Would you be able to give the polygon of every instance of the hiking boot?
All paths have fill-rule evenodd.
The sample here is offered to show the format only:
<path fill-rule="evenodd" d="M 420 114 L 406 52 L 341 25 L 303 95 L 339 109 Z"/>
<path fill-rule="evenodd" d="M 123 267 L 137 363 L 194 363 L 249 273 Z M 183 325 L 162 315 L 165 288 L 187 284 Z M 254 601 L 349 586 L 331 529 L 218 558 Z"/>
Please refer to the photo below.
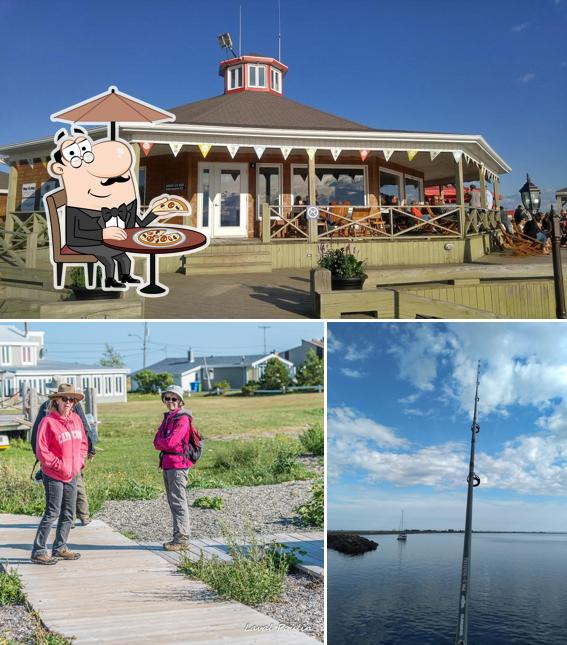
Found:
<path fill-rule="evenodd" d="M 80 518 L 80 521 L 82 526 L 86 526 L 91 523 L 92 520 L 91 519 L 87 517 L 88 518 Z"/>
<path fill-rule="evenodd" d="M 36 564 L 45 565 L 53 565 L 57 563 L 56 559 L 46 553 L 39 554 L 31 554 L 31 562 Z"/>
<path fill-rule="evenodd" d="M 187 549 L 187 540 L 173 540 L 165 543 L 163 545 L 164 550 L 177 552 L 182 551 Z"/>
<path fill-rule="evenodd" d="M 77 552 L 72 551 L 67 548 L 63 548 L 56 551 L 53 551 L 52 555 L 54 559 L 72 560 L 76 560 L 80 558 L 81 554 Z"/>

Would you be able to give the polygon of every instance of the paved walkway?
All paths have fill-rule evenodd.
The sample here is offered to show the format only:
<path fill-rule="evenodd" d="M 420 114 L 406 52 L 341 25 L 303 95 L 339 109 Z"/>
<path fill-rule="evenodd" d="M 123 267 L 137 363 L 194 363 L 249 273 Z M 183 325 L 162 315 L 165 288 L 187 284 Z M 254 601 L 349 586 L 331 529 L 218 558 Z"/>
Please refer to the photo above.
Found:
<path fill-rule="evenodd" d="M 70 547 L 82 552 L 82 558 L 72 562 L 59 561 L 57 565 L 49 567 L 30 564 L 29 555 L 39 518 L 22 515 L 1 514 L 0 519 L 0 561 L 18 569 L 29 601 L 49 629 L 74 640 L 78 644 L 89 643 L 166 645 L 196 643 L 203 645 L 237 644 L 303 645 L 319 643 L 316 639 L 281 625 L 271 618 L 237 602 L 221 600 L 204 584 L 177 574 L 173 565 L 146 548 L 121 535 L 102 521 L 96 519 L 86 527 L 78 527 L 72 531 Z"/>
<path fill-rule="evenodd" d="M 289 532 L 270 535 L 262 535 L 257 537 L 257 544 L 277 543 L 301 550 L 304 553 L 292 552 L 299 561 L 294 567 L 316 578 L 324 578 L 324 531 L 310 531 L 306 533 Z M 189 558 L 194 561 L 199 559 L 202 554 L 206 559 L 216 557 L 227 562 L 232 562 L 230 550 L 223 537 L 212 538 L 192 539 L 189 544 L 188 553 Z M 182 557 L 178 554 L 164 551 L 159 543 L 150 542 L 144 544 L 176 565 Z"/>

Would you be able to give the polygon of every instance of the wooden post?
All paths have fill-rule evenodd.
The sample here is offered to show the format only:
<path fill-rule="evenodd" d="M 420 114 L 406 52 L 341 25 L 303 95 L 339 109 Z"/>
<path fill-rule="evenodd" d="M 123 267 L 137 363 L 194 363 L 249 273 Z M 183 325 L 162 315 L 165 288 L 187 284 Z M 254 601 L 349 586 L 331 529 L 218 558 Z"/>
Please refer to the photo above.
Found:
<path fill-rule="evenodd" d="M 271 243 L 271 224 L 270 205 L 267 203 L 262 203 L 262 243 Z"/>
<path fill-rule="evenodd" d="M 456 201 L 459 208 L 459 215 L 462 238 L 466 237 L 465 230 L 465 218 L 464 195 L 464 185 L 463 174 L 462 155 L 458 162 L 456 162 L 455 186 L 456 190 Z"/>
<path fill-rule="evenodd" d="M 495 176 L 493 184 L 494 188 L 494 207 L 498 212 L 500 208 L 500 178 Z"/>
<path fill-rule="evenodd" d="M 308 157 L 308 190 L 309 194 L 308 197 L 309 205 L 316 205 L 316 184 L 315 161 L 315 154 L 313 154 L 313 157 Z"/>
<path fill-rule="evenodd" d="M 486 210 L 487 206 L 486 191 L 486 177 L 485 168 L 482 163 L 479 170 L 479 175 L 481 206 L 482 209 Z"/>
<path fill-rule="evenodd" d="M 26 242 L 26 246 L 25 265 L 26 268 L 36 268 L 37 262 L 38 235 L 38 234 L 35 230 L 34 232 L 28 234 Z"/>
<path fill-rule="evenodd" d="M 131 143 L 131 145 L 135 155 L 134 160 L 133 171 L 137 186 L 139 181 L 140 161 L 141 149 L 139 143 Z M 143 196 L 140 194 L 140 201 L 142 201 Z M 141 203 L 138 205 L 139 209 L 142 205 Z"/>
<path fill-rule="evenodd" d="M 309 242 L 317 243 L 318 239 L 318 219 L 308 219 L 308 230 Z"/>
<path fill-rule="evenodd" d="M 14 231 L 14 219 L 13 214 L 16 210 L 16 206 L 18 177 L 18 170 L 15 165 L 10 167 L 8 190 L 6 209 L 6 217 L 4 227 L 5 232 L 4 243 L 4 250 L 10 250 L 12 242 L 12 236 L 8 234 Z"/>
<path fill-rule="evenodd" d="M 85 397 L 84 401 L 85 405 L 85 414 L 91 414 L 96 421 L 98 419 L 97 412 L 97 394 L 95 388 L 88 388 L 85 392 Z M 97 433 L 98 431 L 98 425 L 97 427 Z"/>
<path fill-rule="evenodd" d="M 30 416 L 29 421 L 33 424 L 38 415 L 39 411 L 39 402 L 38 393 L 35 388 L 29 388 L 29 414 Z"/>

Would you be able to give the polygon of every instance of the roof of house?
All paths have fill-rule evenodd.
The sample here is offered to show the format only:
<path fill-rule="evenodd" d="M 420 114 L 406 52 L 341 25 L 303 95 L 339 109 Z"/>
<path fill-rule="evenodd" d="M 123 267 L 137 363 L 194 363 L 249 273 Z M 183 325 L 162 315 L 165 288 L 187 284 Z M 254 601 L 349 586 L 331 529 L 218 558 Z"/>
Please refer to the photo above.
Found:
<path fill-rule="evenodd" d="M 271 354 L 254 354 L 256 355 L 195 357 L 191 363 L 186 357 L 176 358 L 166 358 L 145 368 L 157 373 L 167 372 L 175 375 L 179 375 L 192 370 L 200 368 L 205 366 L 205 361 L 208 368 L 246 367 L 250 366 L 263 358 L 267 358 Z"/>
<path fill-rule="evenodd" d="M 557 191 L 557 194 L 566 193 L 567 195 L 567 187 L 564 188 Z"/>
<path fill-rule="evenodd" d="M 3 192 L 8 190 L 9 180 L 9 174 L 2 171 L 0 171 L 0 192 Z"/>
<path fill-rule="evenodd" d="M 25 366 L 11 367 L 10 369 L 17 372 L 26 371 L 34 372 L 39 371 L 50 371 L 54 372 L 61 371 L 73 371 L 77 370 L 93 372 L 97 371 L 106 372 L 120 370 L 118 371 L 130 372 L 129 368 L 106 368 L 99 365 L 92 365 L 75 362 L 71 363 L 47 359 L 42 359 L 34 366 Z"/>
<path fill-rule="evenodd" d="M 262 128 L 281 128 L 348 131 L 371 131 L 369 127 L 308 106 L 282 96 L 266 92 L 243 91 L 221 95 L 175 107 L 170 110 L 176 117 L 175 124 L 184 124 L 255 127 Z"/>
<path fill-rule="evenodd" d="M 11 343 L 16 344 L 31 343 L 36 344 L 41 343 L 42 333 L 34 332 L 29 332 L 27 338 L 24 331 L 12 326 L 6 325 L 0 325 L 0 343 L 4 344 Z"/>
<path fill-rule="evenodd" d="M 324 343 L 323 339 L 308 339 L 310 340 L 305 340 L 305 342 L 309 343 L 315 346 L 322 348 L 324 348 Z"/>

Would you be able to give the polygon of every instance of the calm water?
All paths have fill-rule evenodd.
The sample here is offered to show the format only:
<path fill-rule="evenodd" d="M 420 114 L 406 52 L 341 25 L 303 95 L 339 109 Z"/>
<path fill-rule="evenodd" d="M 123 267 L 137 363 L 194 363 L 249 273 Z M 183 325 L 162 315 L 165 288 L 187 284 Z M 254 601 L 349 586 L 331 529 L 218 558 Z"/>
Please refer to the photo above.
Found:
<path fill-rule="evenodd" d="M 463 542 L 463 534 L 409 535 L 406 543 L 398 542 L 395 535 L 364 536 L 379 542 L 378 550 L 359 556 L 346 556 L 328 549 L 328 645 L 454 645 Z M 471 604 L 469 610 L 469 645 L 554 645 L 567 643 L 567 536 L 482 534 L 473 536 L 471 566 Z"/>

